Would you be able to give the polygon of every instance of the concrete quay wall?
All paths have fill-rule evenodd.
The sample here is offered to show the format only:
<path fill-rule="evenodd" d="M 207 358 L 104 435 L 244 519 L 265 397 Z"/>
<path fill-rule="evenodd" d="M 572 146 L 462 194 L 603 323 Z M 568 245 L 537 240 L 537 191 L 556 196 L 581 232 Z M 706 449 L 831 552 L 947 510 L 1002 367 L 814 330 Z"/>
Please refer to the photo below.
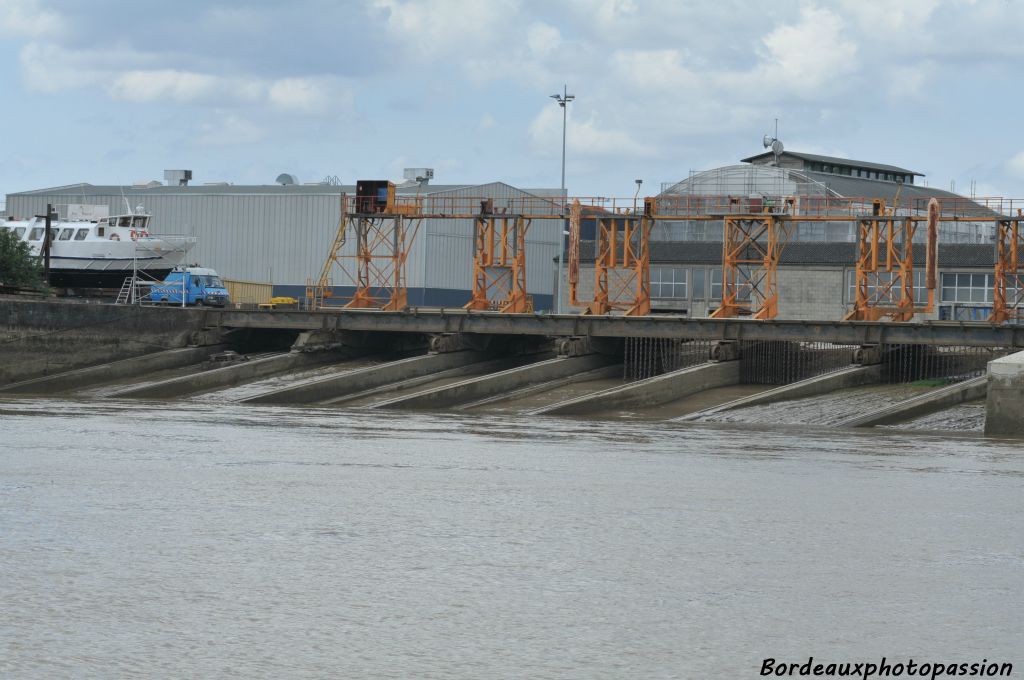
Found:
<path fill-rule="evenodd" d="M 205 312 L 198 309 L 144 307 L 59 300 L 28 300 L 10 296 L 0 298 L 0 385 L 185 346 L 196 340 L 202 340 Z"/>

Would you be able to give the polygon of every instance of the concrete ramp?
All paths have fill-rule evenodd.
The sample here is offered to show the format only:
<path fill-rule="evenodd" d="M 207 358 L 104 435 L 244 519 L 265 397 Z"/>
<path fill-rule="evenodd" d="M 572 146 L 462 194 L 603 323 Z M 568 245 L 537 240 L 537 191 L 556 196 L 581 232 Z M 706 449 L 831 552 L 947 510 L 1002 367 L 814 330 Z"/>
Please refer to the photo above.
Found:
<path fill-rule="evenodd" d="M 458 405 L 454 410 L 464 410 L 485 409 L 493 407 L 500 409 L 500 405 L 536 395 L 541 395 L 569 385 L 610 378 L 621 377 L 623 373 L 623 365 L 616 360 L 603 367 L 573 374 L 572 375 L 535 384 Z M 530 410 L 525 408 L 520 411 Z"/>
<path fill-rule="evenodd" d="M 528 415 L 580 415 L 608 409 L 655 406 L 679 399 L 704 390 L 739 383 L 739 361 L 730 362 L 708 363 L 682 369 L 661 375 L 560 402 L 527 412 Z"/>
<path fill-rule="evenodd" d="M 273 404 L 300 404 L 323 403 L 342 397 L 362 392 L 405 380 L 433 374 L 483 361 L 490 356 L 483 352 L 471 351 L 459 351 L 439 354 L 429 354 L 390 362 L 370 367 L 345 371 L 323 378 L 312 379 L 286 388 L 273 390 L 241 401 L 240 403 Z"/>
<path fill-rule="evenodd" d="M 880 382 L 881 376 L 881 365 L 871 366 L 852 366 L 848 368 L 803 380 L 766 391 L 672 419 L 674 421 L 694 421 L 723 412 L 746 407 L 788 400 L 810 397 L 833 392 L 837 390 Z"/>
<path fill-rule="evenodd" d="M 173 378 L 137 387 L 129 387 L 105 396 L 112 398 L 155 399 L 169 399 L 204 391 L 234 386 L 284 372 L 297 370 L 335 361 L 343 361 L 351 355 L 332 352 L 292 352 L 256 359 L 218 368 L 214 368 L 191 375 Z"/>
<path fill-rule="evenodd" d="M 980 399 L 986 396 L 987 388 L 987 377 L 983 376 L 929 391 L 925 394 L 839 422 L 838 427 L 868 427 L 898 423 L 909 420 L 969 401 Z"/>
<path fill-rule="evenodd" d="M 139 376 L 161 370 L 180 368 L 204 361 L 211 355 L 226 349 L 222 344 L 200 347 L 188 347 L 163 351 L 90 367 L 77 369 L 57 374 L 11 384 L 0 387 L 0 393 L 27 394 L 49 394 L 72 391 L 117 380 Z"/>
<path fill-rule="evenodd" d="M 442 408 L 507 394 L 517 389 L 566 377 L 606 366 L 613 358 L 597 354 L 578 357 L 548 359 L 447 385 L 391 399 L 374 404 L 372 408 Z"/>

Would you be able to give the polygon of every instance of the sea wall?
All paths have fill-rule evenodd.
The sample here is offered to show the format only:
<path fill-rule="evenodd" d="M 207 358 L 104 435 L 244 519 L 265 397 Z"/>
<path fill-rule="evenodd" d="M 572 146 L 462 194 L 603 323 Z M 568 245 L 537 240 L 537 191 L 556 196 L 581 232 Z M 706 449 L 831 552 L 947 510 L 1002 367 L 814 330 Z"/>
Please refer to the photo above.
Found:
<path fill-rule="evenodd" d="M 14 296 L 0 296 L 0 385 L 173 348 L 182 347 L 197 341 L 204 344 L 215 339 L 203 337 L 204 311 L 199 309 L 163 308 L 105 304 L 81 301 L 25 299 Z"/>

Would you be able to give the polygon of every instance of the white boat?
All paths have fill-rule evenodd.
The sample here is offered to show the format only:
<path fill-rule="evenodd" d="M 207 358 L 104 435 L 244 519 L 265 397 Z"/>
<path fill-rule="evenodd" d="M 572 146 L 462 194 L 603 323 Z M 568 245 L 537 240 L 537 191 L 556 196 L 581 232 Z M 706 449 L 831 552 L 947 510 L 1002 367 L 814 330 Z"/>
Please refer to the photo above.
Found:
<path fill-rule="evenodd" d="M 120 288 L 125 279 L 135 270 L 160 281 L 176 266 L 182 263 L 186 254 L 196 243 L 195 237 L 152 235 L 149 230 L 151 216 L 138 209 L 135 213 L 111 216 L 91 221 L 59 219 L 51 221 L 50 285 L 72 288 Z M 37 216 L 27 220 L 7 220 L 0 223 L 0 228 L 13 232 L 16 237 L 28 243 L 33 255 L 42 257 L 45 231 L 45 218 Z"/>

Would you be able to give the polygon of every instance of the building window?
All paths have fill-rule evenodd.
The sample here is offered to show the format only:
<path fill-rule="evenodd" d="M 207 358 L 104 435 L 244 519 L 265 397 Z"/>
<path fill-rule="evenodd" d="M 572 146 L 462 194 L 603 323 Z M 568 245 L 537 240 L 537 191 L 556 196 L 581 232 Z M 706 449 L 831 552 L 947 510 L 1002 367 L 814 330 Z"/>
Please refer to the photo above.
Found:
<path fill-rule="evenodd" d="M 651 298 L 656 299 L 687 299 L 687 269 L 671 267 L 651 267 Z"/>
<path fill-rule="evenodd" d="M 876 276 L 872 276 L 869 280 L 868 293 L 869 300 L 877 300 L 880 295 L 888 299 L 898 301 L 901 295 L 900 291 L 899 272 L 879 272 Z M 926 272 L 918 269 L 913 272 L 914 297 L 914 305 L 925 305 L 928 301 L 928 291 L 926 287 Z M 856 271 L 852 269 L 847 272 L 848 285 L 847 300 L 850 305 L 856 301 Z M 888 283 L 896 281 L 890 290 Z M 891 293 L 886 294 L 887 288 Z"/>
<path fill-rule="evenodd" d="M 703 300 L 705 297 L 705 289 L 706 269 L 699 267 L 693 269 L 692 274 L 693 279 L 692 284 L 692 289 L 691 293 L 694 300 Z"/>
<path fill-rule="evenodd" d="M 717 267 L 710 270 L 710 283 L 709 300 L 722 300 L 723 276 L 723 272 L 722 268 Z"/>
<path fill-rule="evenodd" d="M 953 273 L 943 273 L 942 280 L 941 301 L 946 302 L 971 303 L 989 303 L 993 302 L 994 280 L 994 274 Z"/>

